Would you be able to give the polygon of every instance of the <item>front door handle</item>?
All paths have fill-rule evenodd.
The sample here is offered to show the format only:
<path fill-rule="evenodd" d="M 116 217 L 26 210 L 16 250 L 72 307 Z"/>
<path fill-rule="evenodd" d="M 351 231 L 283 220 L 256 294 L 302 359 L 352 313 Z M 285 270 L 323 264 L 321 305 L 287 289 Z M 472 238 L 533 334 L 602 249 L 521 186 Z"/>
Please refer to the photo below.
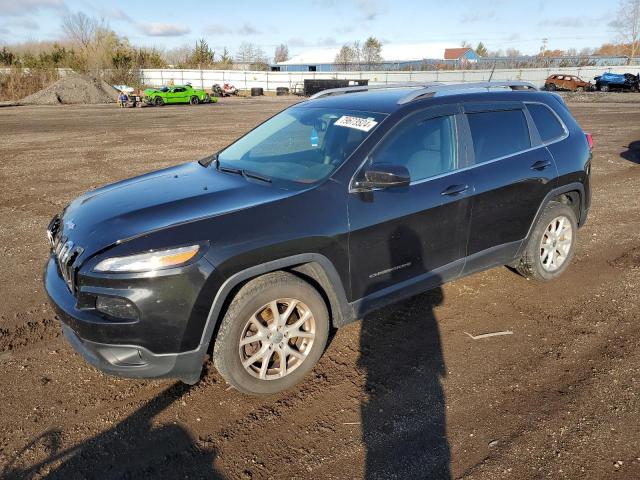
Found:
<path fill-rule="evenodd" d="M 551 166 L 551 161 L 547 160 L 541 160 L 536 162 L 531 166 L 532 171 L 533 170 L 543 170 L 550 166 Z"/>
<path fill-rule="evenodd" d="M 469 186 L 465 184 L 461 184 L 457 185 L 452 185 L 448 187 L 443 191 L 442 190 L 441 195 L 445 195 L 449 196 L 461 194 L 469 189 Z"/>

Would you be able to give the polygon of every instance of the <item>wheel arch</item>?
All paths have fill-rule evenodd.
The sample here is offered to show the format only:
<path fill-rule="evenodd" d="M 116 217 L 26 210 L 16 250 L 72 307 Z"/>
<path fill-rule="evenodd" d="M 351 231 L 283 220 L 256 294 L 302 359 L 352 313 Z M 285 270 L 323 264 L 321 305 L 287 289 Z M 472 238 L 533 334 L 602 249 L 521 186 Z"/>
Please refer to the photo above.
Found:
<path fill-rule="evenodd" d="M 529 240 L 538 221 L 548 203 L 552 201 L 558 201 L 567 204 L 575 210 L 579 228 L 584 222 L 584 208 L 585 188 L 583 184 L 579 182 L 574 182 L 556 188 L 547 193 L 547 194 L 539 206 L 520 249 L 518 256 Z"/>
<path fill-rule="evenodd" d="M 356 320 L 353 310 L 348 302 L 342 281 L 333 263 L 324 255 L 316 253 L 306 253 L 283 258 L 256 265 L 240 271 L 229 277 L 222 285 L 216 294 L 211 306 L 205 325 L 199 347 L 200 351 L 204 354 L 209 353 L 215 341 L 216 333 L 228 306 L 239 289 L 250 280 L 275 271 L 286 271 L 292 273 L 311 284 L 318 291 L 325 301 L 330 314 L 332 326 L 339 327 Z"/>

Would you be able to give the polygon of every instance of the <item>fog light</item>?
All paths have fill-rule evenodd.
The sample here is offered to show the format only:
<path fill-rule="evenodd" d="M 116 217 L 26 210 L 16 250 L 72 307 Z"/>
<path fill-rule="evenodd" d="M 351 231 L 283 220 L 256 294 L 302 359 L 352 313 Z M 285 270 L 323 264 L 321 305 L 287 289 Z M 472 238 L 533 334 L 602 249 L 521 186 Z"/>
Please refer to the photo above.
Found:
<path fill-rule="evenodd" d="M 116 297 L 98 296 L 96 299 L 96 309 L 99 311 L 116 319 L 129 320 L 138 320 L 138 312 L 134 304 L 126 298 Z"/>

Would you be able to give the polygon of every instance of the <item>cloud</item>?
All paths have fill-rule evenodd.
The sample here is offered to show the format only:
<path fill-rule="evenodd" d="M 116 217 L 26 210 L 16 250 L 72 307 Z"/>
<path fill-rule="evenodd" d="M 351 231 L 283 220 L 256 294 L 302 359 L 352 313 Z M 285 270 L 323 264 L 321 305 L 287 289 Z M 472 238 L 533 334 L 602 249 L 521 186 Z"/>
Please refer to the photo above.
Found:
<path fill-rule="evenodd" d="M 18 1 L 14 0 L 0 0 L 0 11 L 2 15 L 11 16 L 22 16 L 31 15 L 36 11 L 42 9 L 49 9 L 66 10 L 66 6 L 63 0 L 22 0 Z"/>
<path fill-rule="evenodd" d="M 495 10 L 491 10 L 484 12 L 479 12 L 465 13 L 461 18 L 462 23 L 474 23 L 483 22 L 488 20 L 492 20 L 496 18 L 496 14 Z"/>
<path fill-rule="evenodd" d="M 382 8 L 377 0 L 356 0 L 355 4 L 358 9 L 363 17 L 365 21 L 371 21 L 375 20 L 378 16 L 384 12 L 384 8 Z"/>
<path fill-rule="evenodd" d="M 176 37 L 185 35 L 190 33 L 190 28 L 183 25 L 160 23 L 144 23 L 138 25 L 138 29 L 144 34 L 148 36 L 167 37 Z"/>
<path fill-rule="evenodd" d="M 100 16 L 106 19 L 110 20 L 119 21 L 123 21 L 128 23 L 132 23 L 133 19 L 124 11 L 116 7 L 111 7 L 109 8 L 102 8 L 98 9 Z"/>
<path fill-rule="evenodd" d="M 304 38 L 300 37 L 295 37 L 288 39 L 287 43 L 289 46 L 296 47 L 306 47 L 308 44 L 306 40 Z"/>
<path fill-rule="evenodd" d="M 36 22 L 30 19 L 22 19 L 18 20 L 12 21 L 11 25 L 14 27 L 18 27 L 22 29 L 29 30 L 39 30 L 39 24 Z"/>
<path fill-rule="evenodd" d="M 608 15 L 602 16 L 568 16 L 542 20 L 538 24 L 538 26 L 543 27 L 572 28 L 579 29 L 598 26 L 607 21 Z"/>
<path fill-rule="evenodd" d="M 254 35 L 262 33 L 254 26 L 248 23 L 244 23 L 239 29 L 238 27 L 237 33 L 240 35 Z"/>
<path fill-rule="evenodd" d="M 352 25 L 343 25 L 345 26 L 333 27 L 332 32 L 339 34 L 349 34 L 354 32 L 356 28 Z"/>
<path fill-rule="evenodd" d="M 232 28 L 228 26 L 220 24 L 210 24 L 205 27 L 204 31 L 209 34 L 214 35 L 238 35 L 240 36 L 257 35 L 262 33 L 258 28 L 253 25 L 249 23 L 245 23 L 238 28 Z"/>
<path fill-rule="evenodd" d="M 316 43 L 317 46 L 328 47 L 333 47 L 338 45 L 338 44 L 337 40 L 333 37 L 324 37 L 322 38 L 318 38 L 317 42 Z"/>
<path fill-rule="evenodd" d="M 209 24 L 204 29 L 206 33 L 214 35 L 223 35 L 232 34 L 232 29 L 231 29 L 224 25 L 220 24 Z"/>

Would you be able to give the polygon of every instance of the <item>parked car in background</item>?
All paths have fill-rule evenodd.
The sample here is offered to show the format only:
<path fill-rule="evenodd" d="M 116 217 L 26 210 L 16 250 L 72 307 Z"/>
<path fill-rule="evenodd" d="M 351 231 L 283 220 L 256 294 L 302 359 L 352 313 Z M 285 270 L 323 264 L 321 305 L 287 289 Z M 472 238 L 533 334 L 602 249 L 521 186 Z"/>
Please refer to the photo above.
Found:
<path fill-rule="evenodd" d="M 205 90 L 199 89 L 195 89 L 190 85 L 175 85 L 171 86 L 166 86 L 156 89 L 151 88 L 144 90 L 145 98 L 147 102 L 153 105 L 160 106 L 166 104 L 172 104 L 187 103 L 194 104 L 214 102 L 217 101 L 214 97 L 213 101 L 211 97 Z"/>
<path fill-rule="evenodd" d="M 230 385 L 249 394 L 272 394 L 297 384 L 313 367 L 325 350 L 330 329 L 346 325 L 374 310 L 472 273 L 508 264 L 525 277 L 543 281 L 554 280 L 566 270 L 574 255 L 579 227 L 585 223 L 590 206 L 591 136 L 585 135 L 558 94 L 539 92 L 521 81 L 473 84 L 409 86 L 402 88 L 351 87 L 324 91 L 272 117 L 227 147 L 199 161 L 179 165 L 90 191 L 71 202 L 49 225 L 50 252 L 44 278 L 47 293 L 56 308 L 66 337 L 87 361 L 106 372 L 133 377 L 175 377 L 192 384 L 198 381 L 207 355 Z"/>
<path fill-rule="evenodd" d="M 635 75 L 628 73 L 622 74 L 604 73 L 603 75 L 594 77 L 596 90 L 604 92 L 613 91 L 632 91 L 636 92 L 640 90 L 640 75 Z"/>
<path fill-rule="evenodd" d="M 222 86 L 216 83 L 212 87 L 212 93 L 214 97 L 223 97 L 227 96 L 238 95 L 238 89 L 232 84 L 228 83 L 224 83 Z"/>
<path fill-rule="evenodd" d="M 560 90 L 569 91 L 575 91 L 579 92 L 584 91 L 588 91 L 593 89 L 593 85 L 591 82 L 585 81 L 578 77 L 577 76 L 561 74 L 553 74 L 548 77 L 545 82 L 545 90 L 552 91 Z"/>

